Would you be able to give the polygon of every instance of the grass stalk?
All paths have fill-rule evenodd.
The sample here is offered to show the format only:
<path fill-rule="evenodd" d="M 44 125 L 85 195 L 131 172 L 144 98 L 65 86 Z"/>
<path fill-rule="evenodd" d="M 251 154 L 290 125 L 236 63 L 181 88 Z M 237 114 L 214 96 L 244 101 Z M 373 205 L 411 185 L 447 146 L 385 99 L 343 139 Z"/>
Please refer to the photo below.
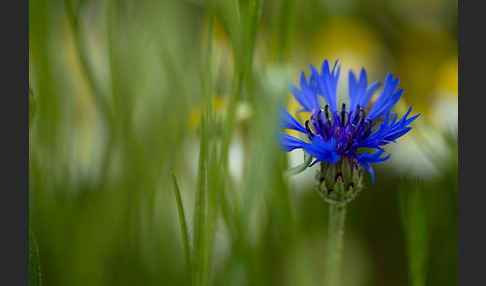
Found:
<path fill-rule="evenodd" d="M 175 194 L 180 223 L 181 231 L 183 242 L 185 258 L 186 266 L 189 274 L 191 272 L 191 251 L 189 242 L 189 238 L 187 225 L 185 215 L 184 209 L 181 196 L 180 191 L 175 174 L 172 172 L 172 176 L 174 187 L 174 194 Z"/>
<path fill-rule="evenodd" d="M 39 254 L 39 250 L 37 242 L 33 232 L 32 231 L 29 226 L 29 285 L 38 286 L 42 285 L 41 280 L 41 272 Z"/>
<path fill-rule="evenodd" d="M 398 188 L 398 193 L 400 216 L 404 232 L 407 249 L 409 285 L 414 286 L 423 286 L 427 284 L 428 243 L 428 225 L 427 220 L 428 216 L 426 210 L 423 185 L 420 181 L 413 183 L 401 183 Z"/>
<path fill-rule="evenodd" d="M 336 286 L 340 285 L 341 269 L 341 262 L 343 247 L 343 240 L 345 223 L 346 209 L 346 205 L 341 205 L 329 204 L 329 217 L 328 240 L 327 257 L 326 278 L 327 282 L 326 285 L 331 286 Z"/>
<path fill-rule="evenodd" d="M 97 81 L 89 62 L 89 57 L 86 48 L 85 42 L 80 32 L 80 25 L 78 13 L 72 6 L 71 0 L 65 0 L 65 12 L 72 30 L 75 45 L 77 54 L 80 64 L 82 73 L 83 73 L 94 98 L 97 108 L 103 119 L 108 131 L 108 142 L 106 146 L 106 152 L 104 152 L 101 162 L 101 170 L 99 179 L 100 185 L 105 183 L 107 176 L 109 167 L 111 160 L 113 147 L 115 140 L 114 123 L 115 121 L 113 112 L 107 99 Z"/>

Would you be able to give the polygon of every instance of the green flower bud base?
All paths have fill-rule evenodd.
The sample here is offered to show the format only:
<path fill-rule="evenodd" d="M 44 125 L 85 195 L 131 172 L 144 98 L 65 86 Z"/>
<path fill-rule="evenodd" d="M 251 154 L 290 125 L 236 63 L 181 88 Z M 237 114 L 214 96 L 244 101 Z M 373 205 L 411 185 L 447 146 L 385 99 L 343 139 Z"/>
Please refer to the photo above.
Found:
<path fill-rule="evenodd" d="M 316 177 L 317 181 L 317 189 L 322 198 L 329 203 L 329 213 L 328 236 L 327 246 L 326 285 L 331 286 L 336 286 L 340 285 L 341 267 L 341 261 L 343 245 L 344 227 L 346 212 L 346 205 L 354 199 L 363 188 L 363 172 L 360 166 L 354 164 L 351 160 L 346 158 L 333 165 L 326 163 L 321 163 L 321 170 L 319 170 Z"/>
<path fill-rule="evenodd" d="M 359 165 L 354 166 L 353 162 L 346 158 L 333 165 L 330 165 L 326 162 L 321 163 L 321 170 L 318 172 L 316 177 L 317 181 L 317 190 L 323 199 L 330 204 L 335 205 L 345 205 L 356 198 L 356 197 L 363 188 L 363 171 Z"/>

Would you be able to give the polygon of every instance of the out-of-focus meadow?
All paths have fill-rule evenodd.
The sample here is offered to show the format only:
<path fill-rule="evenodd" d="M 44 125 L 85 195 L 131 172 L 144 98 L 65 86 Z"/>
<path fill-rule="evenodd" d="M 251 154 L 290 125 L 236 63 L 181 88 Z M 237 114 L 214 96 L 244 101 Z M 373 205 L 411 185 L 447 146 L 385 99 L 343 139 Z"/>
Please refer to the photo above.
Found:
<path fill-rule="evenodd" d="M 42 285 L 324 285 L 328 207 L 314 189 L 315 166 L 289 179 L 282 173 L 303 162 L 303 152 L 280 153 L 276 137 L 278 128 L 277 113 L 280 102 L 295 110 L 299 108 L 288 92 L 288 83 L 297 83 L 302 70 L 307 73 L 309 64 L 320 66 L 324 59 L 340 60 L 342 67 L 339 94 L 346 95 L 348 70 L 366 67 L 370 80 L 383 80 L 389 71 L 398 76 L 405 91 L 396 112 L 402 113 L 412 103 L 415 113 L 422 113 L 411 132 L 385 150 L 392 154 L 389 161 L 375 167 L 375 184 L 366 176 L 366 189 L 348 206 L 343 263 L 343 285 L 457 285 L 457 96 L 458 82 L 457 55 L 457 1 L 446 0 L 359 1 L 355 0 L 259 0 L 101 1 L 87 0 L 29 1 L 30 111 L 30 139 L 29 214 L 32 248 L 37 245 Z M 181 230 L 171 171 L 177 179 L 188 228 L 187 240 Z M 184 243 L 189 244 L 190 252 L 185 252 Z"/>

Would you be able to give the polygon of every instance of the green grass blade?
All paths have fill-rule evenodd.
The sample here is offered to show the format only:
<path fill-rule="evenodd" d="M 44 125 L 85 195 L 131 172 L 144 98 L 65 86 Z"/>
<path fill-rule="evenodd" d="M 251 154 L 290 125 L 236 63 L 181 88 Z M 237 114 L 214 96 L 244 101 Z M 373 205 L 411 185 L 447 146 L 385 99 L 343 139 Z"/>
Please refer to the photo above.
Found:
<path fill-rule="evenodd" d="M 36 109 L 35 99 L 34 96 L 31 86 L 29 86 L 29 129 L 32 125 L 32 121 L 35 115 Z"/>
<path fill-rule="evenodd" d="M 187 225 L 185 215 L 184 209 L 181 196 L 180 191 L 175 174 L 173 172 L 171 173 L 172 177 L 174 186 L 174 192 L 176 199 L 177 206 L 181 231 L 183 242 L 185 256 L 185 260 L 188 271 L 191 273 L 191 251 L 189 242 L 189 238 Z"/>
<path fill-rule="evenodd" d="M 251 78 L 252 66 L 258 27 L 260 20 L 262 3 L 258 0 L 248 1 L 248 3 L 241 12 L 238 1 L 232 1 L 233 5 L 223 6 L 224 11 L 232 15 L 236 15 L 233 20 L 226 23 L 230 26 L 228 30 L 233 31 L 233 37 L 231 37 L 234 61 L 234 67 L 232 89 L 227 115 L 225 122 L 225 133 L 223 138 L 221 162 L 225 166 L 227 165 L 229 149 L 234 130 L 236 126 L 236 109 L 241 99 L 244 88 L 251 89 L 251 85 L 247 78 Z M 248 95 L 250 99 L 253 98 L 253 93 L 249 90 Z M 244 29 L 240 27 L 249 27 Z"/>
<path fill-rule="evenodd" d="M 203 56 L 202 83 L 202 90 L 204 106 L 201 116 L 201 123 L 200 128 L 201 134 L 198 176 L 198 189 L 196 197 L 194 219 L 194 230 L 193 281 L 194 285 L 208 285 L 209 281 L 210 263 L 212 234 L 214 223 L 214 216 L 209 213 L 214 213 L 214 203 L 210 207 L 209 194 L 209 155 L 210 138 L 209 134 L 211 129 L 211 114 L 212 108 L 211 104 L 212 88 L 211 63 L 214 15 L 211 12 L 207 42 L 207 46 Z M 209 207 L 213 208 L 209 211 Z"/>
<path fill-rule="evenodd" d="M 285 173 L 286 176 L 292 176 L 298 174 L 302 172 L 310 165 L 312 161 L 312 157 L 306 153 L 304 153 L 304 162 L 301 164 L 292 168 L 288 169 Z"/>
<path fill-rule="evenodd" d="M 196 285 L 200 285 L 200 270 L 202 269 L 203 257 L 204 240 L 206 228 L 205 226 L 206 204 L 206 190 L 207 168 L 206 156 L 207 152 L 207 145 L 206 116 L 204 111 L 201 117 L 201 136 L 199 160 L 198 183 L 198 188 L 196 196 L 194 216 L 194 256 L 193 281 Z"/>
<path fill-rule="evenodd" d="M 402 183 L 399 187 L 399 202 L 402 224 L 404 231 L 407 248 L 407 252 L 409 269 L 409 285 L 414 286 L 426 286 L 428 253 L 428 237 L 427 216 L 425 202 L 424 189 L 422 183 L 417 183 Z"/>
<path fill-rule="evenodd" d="M 29 228 L 29 285 L 34 286 L 40 286 L 41 284 L 41 273 L 39 253 L 38 245 L 34 235 L 32 231 Z"/>
<path fill-rule="evenodd" d="M 247 68 L 247 72 L 251 72 L 252 68 L 253 59 L 258 30 L 258 26 L 260 22 L 262 10 L 262 1 L 258 0 L 251 0 L 248 7 L 249 11 L 248 20 L 249 32 L 247 46 L 247 50 L 249 51 L 249 55 L 247 59 L 246 68 Z"/>
<path fill-rule="evenodd" d="M 111 119 L 111 112 L 110 107 L 107 101 L 103 95 L 101 87 L 97 84 L 95 76 L 91 67 L 90 67 L 88 54 L 86 50 L 86 44 L 83 38 L 80 33 L 80 25 L 77 10 L 76 12 L 72 6 L 71 0 L 65 0 L 64 3 L 65 11 L 72 31 L 76 49 L 76 55 L 80 62 L 82 71 L 93 94 L 96 105 L 104 119 L 109 123 Z"/>

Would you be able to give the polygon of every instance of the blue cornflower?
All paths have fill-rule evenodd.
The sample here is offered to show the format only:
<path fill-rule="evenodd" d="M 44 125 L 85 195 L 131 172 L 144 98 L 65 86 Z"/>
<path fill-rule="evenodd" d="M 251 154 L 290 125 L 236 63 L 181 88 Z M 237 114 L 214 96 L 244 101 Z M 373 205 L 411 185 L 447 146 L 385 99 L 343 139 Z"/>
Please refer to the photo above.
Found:
<path fill-rule="evenodd" d="M 374 174 L 371 164 L 386 161 L 391 155 L 385 155 L 384 146 L 407 133 L 412 128 L 408 125 L 413 122 L 420 114 L 408 118 L 411 112 L 412 106 L 410 106 L 407 113 L 399 120 L 391 110 L 401 97 L 404 89 L 398 89 L 399 79 L 390 74 L 386 77 L 381 93 L 375 103 L 370 106 L 370 99 L 381 84 L 378 81 L 368 85 L 366 70 L 362 68 L 358 79 L 353 72 L 349 70 L 349 98 L 348 109 L 344 102 L 339 110 L 337 104 L 337 89 L 340 73 L 340 67 L 337 60 L 331 70 L 327 60 L 324 60 L 320 73 L 310 64 L 311 71 L 308 82 L 303 71 L 301 74 L 300 89 L 291 84 L 290 88 L 295 98 L 302 108 L 299 112 L 305 111 L 311 114 L 309 119 L 303 125 L 298 121 L 282 106 L 280 122 L 282 129 L 291 129 L 301 132 L 307 137 L 308 141 L 301 140 L 280 131 L 280 147 L 287 152 L 300 148 L 315 159 L 312 165 L 318 162 L 327 162 L 329 166 L 345 161 L 366 169 L 370 172 L 373 182 Z M 365 149 L 376 149 L 371 153 L 361 151 Z M 325 105 L 321 103 L 320 96 L 324 99 Z"/>

